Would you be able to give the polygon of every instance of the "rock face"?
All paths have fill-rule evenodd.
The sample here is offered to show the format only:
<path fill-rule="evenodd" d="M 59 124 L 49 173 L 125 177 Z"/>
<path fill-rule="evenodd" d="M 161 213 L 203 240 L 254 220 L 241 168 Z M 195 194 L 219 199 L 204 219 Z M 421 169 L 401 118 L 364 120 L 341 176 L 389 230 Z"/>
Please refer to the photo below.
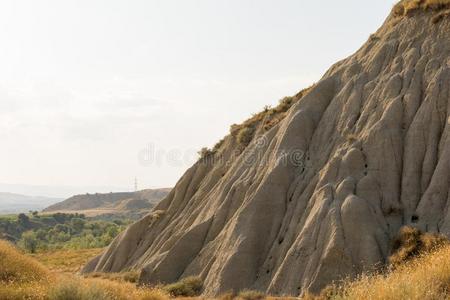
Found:
<path fill-rule="evenodd" d="M 427 231 L 450 234 L 450 19 L 446 16 L 435 22 L 433 13 L 418 11 L 409 16 L 399 17 L 392 14 L 378 31 L 355 54 L 331 67 L 321 80 L 306 93 L 300 94 L 282 119 L 269 129 L 264 118 L 253 126 L 249 145 L 242 144 L 244 132 L 229 135 L 220 144 L 186 172 L 172 191 L 150 214 L 131 226 L 112 243 L 104 254 L 89 263 L 83 272 L 99 271 L 114 272 L 129 269 L 142 269 L 140 281 L 144 283 L 173 282 L 190 275 L 198 275 L 204 280 L 205 294 L 212 295 L 232 290 L 255 289 L 274 294 L 299 294 L 307 290 L 317 292 L 331 282 L 346 276 L 353 276 L 385 263 L 390 251 L 390 242 L 402 225 L 411 224 Z"/>

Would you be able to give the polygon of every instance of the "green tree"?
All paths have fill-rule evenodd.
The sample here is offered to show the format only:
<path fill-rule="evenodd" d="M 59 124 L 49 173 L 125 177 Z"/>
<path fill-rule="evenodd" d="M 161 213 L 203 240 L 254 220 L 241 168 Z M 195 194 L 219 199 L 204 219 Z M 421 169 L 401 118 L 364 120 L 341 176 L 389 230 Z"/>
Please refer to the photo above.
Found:
<path fill-rule="evenodd" d="M 28 216 L 23 213 L 22 213 L 18 215 L 18 224 L 23 227 L 26 228 L 30 225 L 30 221 Z"/>
<path fill-rule="evenodd" d="M 47 238 L 47 231 L 43 229 L 40 229 L 36 231 L 36 238 L 39 240 L 45 241 Z"/>
<path fill-rule="evenodd" d="M 22 236 L 20 242 L 25 250 L 26 250 L 32 253 L 35 253 L 38 245 L 38 241 L 36 237 L 36 234 L 32 231 L 27 231 L 22 234 Z"/>
<path fill-rule="evenodd" d="M 84 228 L 86 221 L 80 218 L 75 218 L 71 220 L 71 227 L 78 233 L 82 232 L 82 231 Z"/>

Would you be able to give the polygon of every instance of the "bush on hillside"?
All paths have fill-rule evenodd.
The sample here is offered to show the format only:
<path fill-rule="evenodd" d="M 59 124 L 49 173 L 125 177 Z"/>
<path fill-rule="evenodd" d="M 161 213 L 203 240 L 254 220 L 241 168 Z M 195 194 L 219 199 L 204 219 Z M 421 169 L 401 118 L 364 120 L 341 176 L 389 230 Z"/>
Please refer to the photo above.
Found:
<path fill-rule="evenodd" d="M 192 297 L 200 295 L 202 291 L 203 287 L 202 280 L 198 277 L 193 276 L 191 277 L 187 277 L 183 279 L 178 282 L 164 286 L 162 289 L 174 297 Z"/>
<path fill-rule="evenodd" d="M 201 159 L 206 158 L 214 154 L 215 151 L 206 147 L 203 147 L 199 152 L 198 150 L 198 154 L 200 158 Z"/>
<path fill-rule="evenodd" d="M 450 8 L 450 0 L 403 0 L 399 2 L 399 3 L 395 5 L 393 10 L 395 15 L 400 16 L 404 16 L 409 14 L 415 11 L 420 9 L 427 10 L 433 10 L 438 11 L 443 9 Z"/>
<path fill-rule="evenodd" d="M 27 251 L 31 253 L 35 253 L 37 249 L 38 245 L 37 235 L 35 232 L 31 231 L 27 231 L 22 234 L 22 237 L 20 243 L 21 247 Z"/>
<path fill-rule="evenodd" d="M 79 281 L 69 280 L 64 280 L 53 286 L 50 290 L 48 294 L 49 300 L 79 300 L 83 299 L 83 289 Z"/>
<path fill-rule="evenodd" d="M 266 298 L 265 294 L 261 292 L 257 291 L 249 290 L 244 290 L 240 292 L 237 298 L 239 300 L 262 300 Z"/>
<path fill-rule="evenodd" d="M 449 240 L 443 235 L 427 233 L 422 233 L 419 229 L 407 226 L 401 228 L 399 233 L 393 242 L 392 249 L 392 254 L 389 259 L 390 264 L 395 267 L 400 265 L 411 259 L 423 254 L 429 253 L 449 244 Z"/>
<path fill-rule="evenodd" d="M 138 281 L 139 277 L 139 272 L 137 271 L 127 271 L 129 272 L 113 273 L 108 273 L 96 272 L 88 274 L 86 274 L 85 278 L 98 278 L 111 280 L 116 281 L 121 281 L 135 283 Z"/>
<path fill-rule="evenodd" d="M 237 136 L 237 140 L 239 144 L 243 146 L 247 146 L 252 140 L 254 135 L 255 129 L 250 127 L 243 127 L 239 132 Z"/>

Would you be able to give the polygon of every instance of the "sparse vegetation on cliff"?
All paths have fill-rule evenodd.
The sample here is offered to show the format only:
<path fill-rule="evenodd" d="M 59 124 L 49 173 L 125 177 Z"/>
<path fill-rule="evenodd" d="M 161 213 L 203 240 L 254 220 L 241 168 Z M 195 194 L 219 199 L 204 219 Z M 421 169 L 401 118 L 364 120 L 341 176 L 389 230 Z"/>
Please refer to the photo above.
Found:
<path fill-rule="evenodd" d="M 394 6 L 394 13 L 399 16 L 409 15 L 411 13 L 419 9 L 424 10 L 430 10 L 437 11 L 445 9 L 450 8 L 450 0 L 403 0 Z"/>
<path fill-rule="evenodd" d="M 421 232 L 419 229 L 407 226 L 400 229 L 400 231 L 397 237 L 394 239 L 392 247 L 392 254 L 389 259 L 389 263 L 394 267 L 399 266 L 408 261 L 418 256 L 427 254 L 449 244 L 449 240 L 444 236 L 438 234 L 426 233 Z"/>
<path fill-rule="evenodd" d="M 279 101 L 279 103 L 276 107 L 272 108 L 270 106 L 266 106 L 263 110 L 245 121 L 241 124 L 233 124 L 230 128 L 230 134 L 235 137 L 239 145 L 246 147 L 253 139 L 255 135 L 259 130 L 268 131 L 284 119 L 288 110 L 303 97 L 309 92 L 312 87 L 310 87 L 302 90 L 294 96 L 290 97 L 285 97 Z"/>

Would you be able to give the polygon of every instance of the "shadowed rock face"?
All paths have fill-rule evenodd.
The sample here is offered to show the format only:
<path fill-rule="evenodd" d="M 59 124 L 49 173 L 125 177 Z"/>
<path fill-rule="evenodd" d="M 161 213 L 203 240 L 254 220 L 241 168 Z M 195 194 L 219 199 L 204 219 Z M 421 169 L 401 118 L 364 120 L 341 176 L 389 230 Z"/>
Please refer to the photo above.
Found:
<path fill-rule="evenodd" d="M 272 294 L 298 294 L 306 290 L 316 292 L 334 280 L 355 275 L 385 262 L 389 252 L 389 244 L 402 225 L 414 223 L 420 229 L 450 235 L 449 187 L 450 177 L 450 21 L 447 17 L 433 25 L 431 13 L 419 12 L 412 17 L 390 17 L 376 34 L 354 55 L 334 65 L 316 85 L 289 110 L 285 118 L 268 132 L 258 126 L 254 140 L 241 153 L 235 137 L 228 135 L 217 152 L 201 160 L 188 170 L 168 196 L 147 216 L 131 226 L 112 243 L 106 252 L 85 267 L 84 272 L 99 271 L 113 272 L 128 269 L 142 269 L 140 281 L 145 283 L 172 282 L 186 276 L 199 275 L 204 281 L 205 293 L 210 295 L 246 288 L 262 290 Z"/>

